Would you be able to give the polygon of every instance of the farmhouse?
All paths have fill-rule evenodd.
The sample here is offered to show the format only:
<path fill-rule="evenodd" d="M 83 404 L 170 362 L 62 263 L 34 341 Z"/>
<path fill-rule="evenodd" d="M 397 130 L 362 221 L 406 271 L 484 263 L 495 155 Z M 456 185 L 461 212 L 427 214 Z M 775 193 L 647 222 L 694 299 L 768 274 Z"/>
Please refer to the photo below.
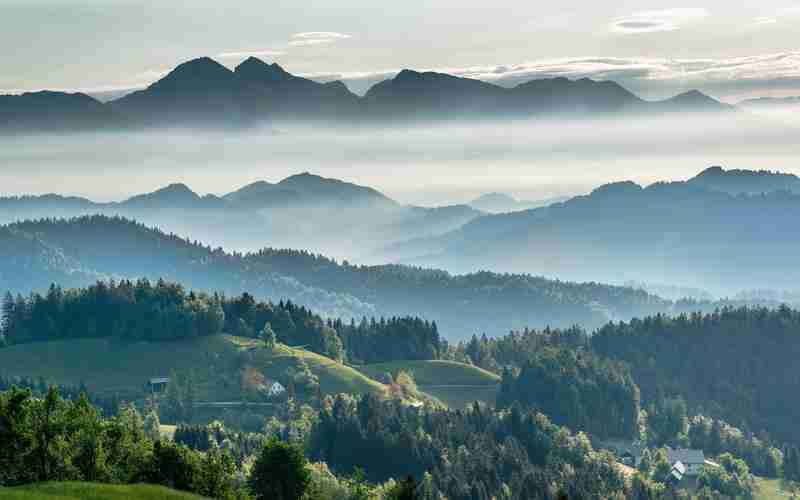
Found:
<path fill-rule="evenodd" d="M 706 462 L 704 454 L 702 450 L 692 449 L 674 449 L 667 447 L 666 449 L 668 460 L 673 467 L 677 464 L 680 463 L 685 470 L 682 475 L 689 476 L 696 476 L 701 473 Z"/>
<path fill-rule="evenodd" d="M 170 381 L 170 377 L 151 377 L 148 381 L 148 386 L 152 393 L 163 393 Z"/>
<path fill-rule="evenodd" d="M 268 395 L 270 397 L 277 397 L 283 395 L 286 391 L 285 387 L 275 380 L 270 386 L 269 384 Z"/>

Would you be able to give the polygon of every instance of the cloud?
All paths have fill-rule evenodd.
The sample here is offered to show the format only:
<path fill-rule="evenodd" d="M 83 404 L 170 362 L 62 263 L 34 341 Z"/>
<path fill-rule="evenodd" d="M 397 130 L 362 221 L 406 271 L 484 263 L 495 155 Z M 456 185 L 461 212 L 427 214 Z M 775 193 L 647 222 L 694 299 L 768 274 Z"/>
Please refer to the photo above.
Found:
<path fill-rule="evenodd" d="M 302 33 L 297 33 L 291 36 L 291 38 L 296 39 L 347 39 L 352 37 L 346 34 L 335 32 L 304 32 Z"/>
<path fill-rule="evenodd" d="M 219 54 L 215 57 L 222 59 L 236 59 L 250 57 L 272 57 L 284 55 L 286 51 L 271 49 L 259 49 L 257 50 L 250 50 L 231 52 L 227 52 Z"/>
<path fill-rule="evenodd" d="M 307 46 L 331 44 L 338 41 L 351 38 L 351 35 L 335 32 L 304 32 L 292 35 L 288 45 L 293 46 Z"/>
<path fill-rule="evenodd" d="M 628 34 L 633 34 L 672 31 L 679 30 L 682 26 L 691 22 L 703 19 L 709 16 L 709 12 L 705 9 L 701 8 L 672 8 L 674 9 L 654 10 L 637 12 L 625 17 L 614 19 L 610 26 L 610 30 L 615 33 Z"/>
<path fill-rule="evenodd" d="M 800 7 L 789 7 L 787 8 L 780 9 L 770 15 L 760 16 L 753 19 L 752 26 L 759 27 L 777 24 L 789 18 L 800 16 Z"/>
<path fill-rule="evenodd" d="M 776 24 L 778 21 L 778 19 L 774 17 L 762 16 L 763 17 L 758 17 L 753 20 L 753 24 L 757 26 L 761 26 L 765 25 Z"/>

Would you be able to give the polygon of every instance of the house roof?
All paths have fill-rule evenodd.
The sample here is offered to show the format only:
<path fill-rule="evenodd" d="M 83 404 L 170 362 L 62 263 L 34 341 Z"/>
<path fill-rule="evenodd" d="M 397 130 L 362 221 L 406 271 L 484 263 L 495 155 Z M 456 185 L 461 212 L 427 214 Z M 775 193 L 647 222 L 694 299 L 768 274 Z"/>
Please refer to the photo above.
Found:
<path fill-rule="evenodd" d="M 686 472 L 686 468 L 682 462 L 678 461 L 673 464 L 670 474 L 676 481 L 680 482 L 683 478 Z"/>
<path fill-rule="evenodd" d="M 705 458 L 703 451 L 695 449 L 676 449 L 666 448 L 669 463 L 681 462 L 683 464 L 693 465 L 698 464 L 704 464 Z"/>

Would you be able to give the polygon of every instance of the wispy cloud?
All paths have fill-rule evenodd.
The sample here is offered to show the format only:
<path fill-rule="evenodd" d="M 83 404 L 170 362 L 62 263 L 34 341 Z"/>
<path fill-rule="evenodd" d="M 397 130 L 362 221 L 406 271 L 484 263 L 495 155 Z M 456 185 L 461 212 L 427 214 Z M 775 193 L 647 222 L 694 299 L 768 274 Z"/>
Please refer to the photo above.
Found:
<path fill-rule="evenodd" d="M 778 22 L 778 19 L 774 17 L 764 16 L 760 16 L 762 17 L 758 17 L 753 20 L 753 24 L 757 26 L 762 26 L 766 25 L 775 24 Z"/>
<path fill-rule="evenodd" d="M 703 8 L 671 8 L 673 9 L 654 10 L 637 12 L 630 15 L 613 20 L 610 26 L 610 30 L 615 33 L 628 34 L 650 33 L 655 32 L 674 31 L 691 22 L 703 19 L 709 16 L 709 12 Z"/>
<path fill-rule="evenodd" d="M 304 32 L 292 35 L 288 45 L 293 46 L 307 46 L 331 44 L 338 41 L 351 38 L 351 35 L 335 32 Z"/>
<path fill-rule="evenodd" d="M 272 57 L 284 55 L 286 52 L 281 50 L 271 49 L 259 49 L 255 50 L 248 50 L 220 53 L 215 57 L 222 59 L 236 59 L 250 57 Z"/>
<path fill-rule="evenodd" d="M 751 26 L 760 27 L 778 24 L 785 20 L 800 17 L 800 6 L 796 7 L 791 7 L 780 9 L 775 12 L 768 15 L 756 17 L 753 21 Z"/>

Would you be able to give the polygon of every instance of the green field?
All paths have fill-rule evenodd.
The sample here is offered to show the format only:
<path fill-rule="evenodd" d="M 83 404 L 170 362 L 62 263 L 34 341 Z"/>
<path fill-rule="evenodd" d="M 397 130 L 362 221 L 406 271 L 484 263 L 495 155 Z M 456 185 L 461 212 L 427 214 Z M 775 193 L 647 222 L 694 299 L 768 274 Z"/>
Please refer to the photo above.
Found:
<path fill-rule="evenodd" d="M 394 375 L 401 370 L 411 373 L 419 389 L 442 402 L 452 408 L 462 408 L 475 401 L 479 401 L 494 404 L 500 380 L 499 376 L 478 367 L 452 361 L 440 360 L 429 360 L 427 361 L 400 361 L 360 366 L 360 370 L 371 377 L 380 379 L 381 375 L 388 373 Z"/>
<path fill-rule="evenodd" d="M 496 398 L 499 386 L 490 386 L 470 388 L 463 387 L 429 386 L 421 386 L 420 390 L 453 409 L 462 409 L 472 404 L 476 401 L 488 404 L 493 406 L 496 402 Z"/>
<path fill-rule="evenodd" d="M 200 500 L 202 497 L 158 486 L 148 485 L 112 485 L 88 483 L 57 483 L 53 482 L 29 485 L 21 487 L 9 488 L 0 488 L 0 497 L 4 500 L 139 500 Z"/>
<path fill-rule="evenodd" d="M 126 398 L 135 398 L 144 394 L 146 383 L 150 377 L 169 376 L 172 371 L 185 373 L 191 370 L 195 381 L 198 401 L 237 401 L 241 399 L 241 371 L 244 366 L 251 366 L 262 372 L 266 378 L 279 379 L 289 367 L 297 367 L 301 360 L 305 361 L 313 373 L 319 377 L 322 393 L 383 393 L 384 386 L 353 369 L 326 357 L 298 349 L 281 346 L 269 352 L 250 339 L 227 336 L 213 336 L 175 342 L 140 343 L 122 343 L 107 339 L 87 339 L 34 343 L 14 346 L 0 350 L 0 374 L 7 376 L 43 377 L 47 382 L 69 385 L 84 383 L 91 392 L 103 395 L 117 394 Z"/>
<path fill-rule="evenodd" d="M 452 361 L 440 360 L 428 360 L 426 361 L 398 361 L 385 363 L 366 365 L 359 367 L 361 371 L 373 378 L 378 377 L 384 373 L 394 374 L 401 370 L 411 372 L 418 386 L 443 385 L 492 386 L 500 383 L 500 377 L 490 372 L 475 366 Z"/>
<path fill-rule="evenodd" d="M 772 479 L 756 478 L 757 490 L 754 496 L 755 500 L 787 500 L 793 498 L 792 494 L 783 490 L 780 479 Z"/>

